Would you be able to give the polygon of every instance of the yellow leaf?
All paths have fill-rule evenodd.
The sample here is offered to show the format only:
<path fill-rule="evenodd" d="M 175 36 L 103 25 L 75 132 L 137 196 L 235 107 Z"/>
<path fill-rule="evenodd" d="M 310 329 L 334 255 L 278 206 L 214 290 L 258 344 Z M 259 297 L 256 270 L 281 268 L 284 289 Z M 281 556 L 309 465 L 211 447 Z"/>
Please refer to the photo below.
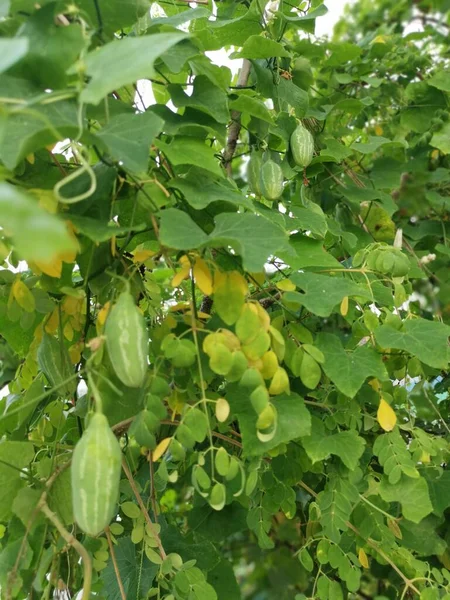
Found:
<path fill-rule="evenodd" d="M 375 392 L 379 392 L 380 389 L 380 385 L 377 379 L 373 379 L 368 382 L 369 384 Z"/>
<path fill-rule="evenodd" d="M 206 262 L 201 258 L 197 258 L 193 270 L 193 274 L 197 285 L 204 295 L 211 295 L 213 290 L 213 282 L 211 273 L 208 267 Z"/>
<path fill-rule="evenodd" d="M 162 440 L 157 446 L 154 451 L 152 455 L 152 459 L 155 463 L 166 451 L 172 439 L 171 437 L 167 437 Z"/>
<path fill-rule="evenodd" d="M 190 267 L 188 265 L 187 267 L 183 267 L 180 271 L 179 270 L 173 278 L 171 282 L 172 287 L 178 287 L 184 279 L 185 280 L 189 275 L 190 271 Z"/>
<path fill-rule="evenodd" d="M 13 284 L 12 289 L 14 297 L 21 308 L 22 308 L 27 312 L 34 312 L 35 308 L 35 300 L 33 295 L 29 289 L 22 280 L 16 279 Z"/>
<path fill-rule="evenodd" d="M 81 311 L 83 303 L 83 298 L 79 297 L 70 296 L 66 296 L 62 304 L 62 310 L 65 314 L 73 316 L 77 315 Z"/>
<path fill-rule="evenodd" d="M 51 334 L 55 333 L 58 327 L 59 321 L 59 315 L 58 310 L 59 309 L 55 308 L 48 319 L 45 324 L 45 331 L 50 334 Z"/>
<path fill-rule="evenodd" d="M 112 236 L 110 242 L 111 250 L 111 254 L 112 256 L 116 256 L 117 252 L 116 251 L 116 236 Z"/>
<path fill-rule="evenodd" d="M 76 364 L 80 362 L 81 358 L 81 352 L 83 348 L 83 343 L 79 342 L 69 347 L 68 351 L 72 364 Z"/>
<path fill-rule="evenodd" d="M 358 557 L 359 561 L 364 568 L 368 569 L 369 567 L 369 563 L 367 555 L 363 549 L 361 548 L 360 548 L 358 553 Z"/>
<path fill-rule="evenodd" d="M 102 326 L 103 326 L 105 322 L 109 312 L 111 305 L 110 301 L 107 301 L 103 307 L 100 310 L 97 316 L 97 325 Z"/>
<path fill-rule="evenodd" d="M 141 250 L 136 250 L 133 254 L 133 262 L 144 262 L 150 258 L 152 258 L 156 254 L 154 251 L 145 249 L 139 249 Z"/>
<path fill-rule="evenodd" d="M 277 283 L 276 285 L 279 290 L 287 292 L 288 291 L 295 291 L 296 287 L 294 283 L 288 279 L 284 279 Z"/>
<path fill-rule="evenodd" d="M 372 43 L 376 44 L 375 43 L 385 44 L 386 43 L 386 39 L 385 36 L 381 35 L 377 35 L 372 42 Z"/>
<path fill-rule="evenodd" d="M 190 304 L 186 302 L 179 302 L 174 305 L 170 306 L 169 310 L 172 312 L 185 311 L 189 309 L 190 308 Z"/>
<path fill-rule="evenodd" d="M 200 311 L 198 311 L 197 315 L 199 319 L 204 319 L 206 320 L 211 318 L 211 315 L 207 313 Z"/>
<path fill-rule="evenodd" d="M 345 317 L 347 315 L 349 306 L 349 300 L 348 296 L 345 296 L 342 301 L 340 307 L 340 309 L 341 315 Z"/>
<path fill-rule="evenodd" d="M 56 278 L 60 278 L 62 271 L 62 259 L 57 257 L 53 262 L 49 263 L 44 262 L 40 261 L 35 261 L 33 264 L 42 272 L 51 277 Z"/>
<path fill-rule="evenodd" d="M 439 158 L 440 153 L 439 150 L 435 149 L 434 149 L 431 154 L 431 158 L 435 160 Z"/>
<path fill-rule="evenodd" d="M 382 398 L 381 398 L 379 406 L 377 413 L 377 419 L 380 425 L 384 431 L 392 431 L 396 425 L 397 419 L 396 415 L 394 411 L 388 403 Z"/>
<path fill-rule="evenodd" d="M 379 136 L 381 136 L 383 133 L 383 129 L 380 125 L 376 125 L 374 130 L 376 135 Z"/>
<path fill-rule="evenodd" d="M 260 273 L 250 273 L 251 278 L 260 286 L 261 286 L 264 284 L 266 277 L 266 275 L 264 271 Z"/>
<path fill-rule="evenodd" d="M 69 323 L 71 322 L 67 322 L 64 327 L 63 330 L 64 337 L 69 341 L 71 341 L 73 340 L 74 332 L 71 324 Z"/>

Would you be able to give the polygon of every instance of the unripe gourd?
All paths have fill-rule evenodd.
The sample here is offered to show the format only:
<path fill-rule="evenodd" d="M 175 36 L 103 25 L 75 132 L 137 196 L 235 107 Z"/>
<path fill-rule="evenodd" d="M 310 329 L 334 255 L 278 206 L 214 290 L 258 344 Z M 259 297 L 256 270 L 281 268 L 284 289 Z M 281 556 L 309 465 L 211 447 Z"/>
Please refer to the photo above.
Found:
<path fill-rule="evenodd" d="M 271 159 L 269 159 L 261 166 L 260 182 L 260 186 L 262 194 L 267 200 L 277 200 L 281 195 L 283 191 L 283 173 L 281 167 Z"/>
<path fill-rule="evenodd" d="M 295 162 L 298 166 L 305 168 L 311 163 L 314 151 L 314 139 L 311 133 L 301 124 L 299 124 L 292 134 L 290 140 L 291 151 Z"/>
<path fill-rule="evenodd" d="M 104 528 L 108 526 L 114 514 L 119 495 L 119 490 L 121 466 L 121 451 L 119 443 L 109 426 L 107 418 L 102 413 L 95 413 L 92 417 L 86 430 L 77 444 L 73 453 L 71 472 L 71 481 L 73 505 L 75 520 L 79 527 L 87 534 L 95 536 L 102 532 Z"/>
<path fill-rule="evenodd" d="M 140 387 L 143 383 L 148 367 L 147 359 L 148 347 L 148 334 L 143 316 L 137 307 L 131 294 L 125 290 L 119 297 L 117 302 L 113 307 L 107 319 L 105 327 L 106 344 L 109 356 L 115 372 L 121 381 L 129 387 Z"/>
<path fill-rule="evenodd" d="M 260 197 L 262 194 L 260 182 L 262 162 L 261 156 L 257 153 L 252 153 L 251 157 L 247 166 L 247 176 L 248 182 L 253 193 Z"/>

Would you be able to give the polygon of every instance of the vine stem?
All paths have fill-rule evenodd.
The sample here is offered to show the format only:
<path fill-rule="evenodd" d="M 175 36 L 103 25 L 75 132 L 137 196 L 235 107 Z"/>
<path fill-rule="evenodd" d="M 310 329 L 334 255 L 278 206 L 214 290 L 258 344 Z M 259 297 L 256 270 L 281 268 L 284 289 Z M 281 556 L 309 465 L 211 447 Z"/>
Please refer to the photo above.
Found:
<path fill-rule="evenodd" d="M 40 509 L 56 528 L 65 541 L 75 549 L 80 556 L 83 562 L 84 573 L 83 584 L 83 592 L 81 600 L 89 600 L 92 580 L 92 562 L 89 554 L 85 547 L 70 533 L 65 528 L 56 515 L 48 506 L 45 500 L 39 503 Z"/>
<path fill-rule="evenodd" d="M 105 527 L 105 532 L 109 548 L 114 570 L 117 582 L 120 592 L 122 600 L 127 600 L 121 577 L 116 558 L 113 543 L 112 541 L 109 527 Z"/>
<path fill-rule="evenodd" d="M 6 592 L 6 600 L 12 600 L 12 589 L 20 564 L 24 552 L 26 547 L 27 540 L 35 520 L 41 509 L 41 503 L 46 501 L 47 495 L 50 489 L 57 478 L 70 464 L 70 460 L 60 467 L 56 469 L 46 482 L 45 489 L 40 498 L 36 507 L 31 515 L 26 528 L 14 565 L 8 576 Z"/>
<path fill-rule="evenodd" d="M 384 559 L 396 572 L 405 583 L 405 588 L 413 590 L 416 594 L 420 596 L 420 592 L 413 583 L 397 566 L 379 546 L 379 545 L 370 538 L 365 539 L 357 528 L 348 521 L 346 521 L 346 526 L 362 539 Z M 298 484 L 309 493 L 312 497 L 317 498 L 318 494 L 302 481 L 299 481 Z"/>
<path fill-rule="evenodd" d="M 213 439 L 210 420 L 205 392 L 205 385 L 200 355 L 200 347 L 198 339 L 196 315 L 197 315 L 195 300 L 195 284 L 192 269 L 191 270 L 190 275 L 192 286 L 193 295 L 191 299 L 191 325 L 194 342 L 196 349 L 197 362 L 200 380 L 203 407 L 208 426 L 208 435 L 210 444 L 210 448 L 213 448 Z M 212 462 L 211 467 L 212 479 L 214 479 L 214 462 Z"/>
<path fill-rule="evenodd" d="M 167 556 L 162 544 L 161 540 L 155 529 L 154 524 L 151 520 L 147 509 L 138 490 L 133 477 L 126 461 L 125 458 L 122 461 L 122 467 L 129 482 L 132 490 L 144 516 L 146 522 L 151 532 L 157 543 L 161 558 L 164 560 Z"/>
<path fill-rule="evenodd" d="M 232 159 L 235 152 L 241 128 L 241 112 L 234 109 L 231 113 L 231 124 L 229 128 L 227 142 L 223 155 L 223 163 L 229 177 L 232 177 Z M 248 59 L 244 59 L 240 70 L 236 86 L 236 88 L 241 88 L 246 86 L 247 84 L 251 69 L 251 63 Z"/>

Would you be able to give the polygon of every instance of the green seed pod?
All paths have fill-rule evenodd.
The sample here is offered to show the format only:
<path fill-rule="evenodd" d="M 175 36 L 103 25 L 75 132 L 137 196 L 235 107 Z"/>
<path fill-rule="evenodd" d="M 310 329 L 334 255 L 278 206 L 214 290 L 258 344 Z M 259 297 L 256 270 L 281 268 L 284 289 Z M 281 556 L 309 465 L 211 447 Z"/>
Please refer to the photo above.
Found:
<path fill-rule="evenodd" d="M 91 419 L 87 428 L 77 444 L 73 453 L 71 475 L 72 496 L 75 520 L 81 529 L 86 533 L 92 536 L 98 535 L 110 522 L 114 514 L 119 495 L 119 489 L 121 466 L 121 451 L 118 440 L 110 429 L 107 418 L 102 413 L 95 413 Z"/>
<path fill-rule="evenodd" d="M 290 142 L 291 151 L 295 162 L 298 166 L 305 168 L 311 163 L 314 151 L 314 139 L 311 133 L 304 127 L 300 124 L 291 135 Z"/>
<path fill-rule="evenodd" d="M 277 200 L 281 195 L 283 191 L 283 173 L 281 167 L 276 163 L 270 159 L 262 165 L 260 175 L 260 184 L 262 195 L 269 200 Z"/>
<path fill-rule="evenodd" d="M 394 255 L 394 263 L 393 268 L 391 274 L 394 277 L 402 277 L 406 275 L 409 271 L 411 266 L 409 260 L 403 253 L 399 252 Z"/>
<path fill-rule="evenodd" d="M 132 296 L 129 292 L 123 292 L 119 297 L 117 302 L 113 307 L 107 319 L 105 328 L 106 344 L 110 360 L 117 375 L 124 384 L 130 387 L 139 387 L 143 384 L 148 367 L 147 357 L 148 351 L 148 334 L 144 319 L 136 305 Z"/>

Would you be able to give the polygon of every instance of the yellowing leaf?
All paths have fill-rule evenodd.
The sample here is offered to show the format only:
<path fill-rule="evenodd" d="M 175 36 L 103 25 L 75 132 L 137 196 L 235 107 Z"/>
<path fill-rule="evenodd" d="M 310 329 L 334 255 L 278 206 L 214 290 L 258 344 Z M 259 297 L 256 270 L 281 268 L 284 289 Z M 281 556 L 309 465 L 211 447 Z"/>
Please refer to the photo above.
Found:
<path fill-rule="evenodd" d="M 369 563 L 367 555 L 363 549 L 361 548 L 360 548 L 358 553 L 358 557 L 359 561 L 364 568 L 368 569 L 369 567 Z"/>
<path fill-rule="evenodd" d="M 155 449 L 152 455 L 152 459 L 155 463 L 166 451 L 172 439 L 171 437 L 168 437 L 161 440 Z"/>
<path fill-rule="evenodd" d="M 402 539 L 402 533 L 400 528 L 396 520 L 392 519 L 388 519 L 387 522 L 388 527 L 392 532 L 395 536 L 396 538 L 401 539 Z"/>
<path fill-rule="evenodd" d="M 431 158 L 435 160 L 439 158 L 440 152 L 439 150 L 435 149 L 434 149 L 431 154 Z"/>
<path fill-rule="evenodd" d="M 28 312 L 34 312 L 35 308 L 35 300 L 33 295 L 29 289 L 21 279 L 16 279 L 13 284 L 12 290 L 14 297 L 21 308 Z"/>
<path fill-rule="evenodd" d="M 383 133 L 383 129 L 380 125 L 376 125 L 374 129 L 375 133 L 377 136 L 381 136 Z"/>
<path fill-rule="evenodd" d="M 288 279 L 284 279 L 284 280 L 279 281 L 276 285 L 279 290 L 284 291 L 295 291 L 296 287 L 294 283 Z"/>
<path fill-rule="evenodd" d="M 377 35 L 372 42 L 374 44 L 378 43 L 383 44 L 387 43 L 386 42 L 386 40 L 385 36 L 381 35 Z"/>
<path fill-rule="evenodd" d="M 340 311 L 341 315 L 345 317 L 347 315 L 349 306 L 349 300 L 348 296 L 345 296 L 342 300 L 340 307 Z"/>
<path fill-rule="evenodd" d="M 235 323 L 239 317 L 243 308 L 248 289 L 247 281 L 239 272 L 235 271 L 224 272 L 216 271 L 214 278 L 214 299 L 215 307 L 219 316 L 227 325 L 231 325 Z"/>
<path fill-rule="evenodd" d="M 211 273 L 208 267 L 206 262 L 201 258 L 197 258 L 193 270 L 193 274 L 197 285 L 204 295 L 211 295 L 213 290 L 213 282 Z"/>
<path fill-rule="evenodd" d="M 380 425 L 384 431 L 392 431 L 396 425 L 397 419 L 396 415 L 394 411 L 390 405 L 382 398 L 381 398 L 379 406 L 377 413 L 377 419 Z"/>
<path fill-rule="evenodd" d="M 32 153 L 26 156 L 26 160 L 31 164 L 33 165 L 35 161 L 35 158 L 34 153 Z"/>

